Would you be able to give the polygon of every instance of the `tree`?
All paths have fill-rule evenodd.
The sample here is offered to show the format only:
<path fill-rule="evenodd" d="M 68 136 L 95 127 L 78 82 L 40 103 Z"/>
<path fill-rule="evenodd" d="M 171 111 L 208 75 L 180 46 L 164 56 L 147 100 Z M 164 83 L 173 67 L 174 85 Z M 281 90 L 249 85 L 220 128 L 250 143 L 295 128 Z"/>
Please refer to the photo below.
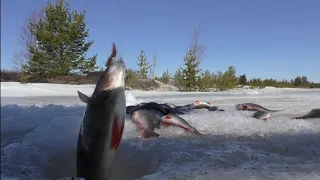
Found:
<path fill-rule="evenodd" d="M 202 61 L 204 57 L 204 53 L 206 49 L 204 45 L 199 42 L 199 29 L 201 28 L 197 27 L 199 28 L 194 28 L 193 33 L 192 41 L 190 45 L 190 50 L 191 50 L 193 55 L 194 55 L 196 60 L 199 62 L 201 62 Z"/>
<path fill-rule="evenodd" d="M 205 51 L 205 49 L 203 45 L 199 43 L 199 31 L 198 29 L 194 29 L 192 42 L 189 49 L 184 58 L 184 64 L 185 68 L 182 71 L 184 78 L 184 86 L 185 90 L 191 91 L 195 90 L 197 83 L 198 78 L 199 78 L 198 74 L 201 70 L 199 67 L 200 63 L 203 59 L 203 55 Z"/>
<path fill-rule="evenodd" d="M 173 77 L 173 81 L 175 86 L 177 86 L 179 88 L 183 88 L 184 86 L 184 81 L 185 83 L 182 71 L 182 70 L 181 66 L 179 69 L 177 69 Z"/>
<path fill-rule="evenodd" d="M 146 55 L 143 49 L 142 49 L 138 57 L 137 64 L 139 69 L 139 73 L 142 78 L 147 78 L 148 74 L 148 71 L 150 68 L 149 62 L 147 60 Z"/>
<path fill-rule="evenodd" d="M 223 81 L 224 88 L 229 89 L 231 89 L 237 86 L 238 82 L 236 75 L 236 72 L 235 67 L 231 66 L 229 66 L 227 70 L 227 72 L 226 70 L 223 74 L 222 80 L 223 78 L 222 82 Z"/>
<path fill-rule="evenodd" d="M 296 87 L 300 87 L 302 84 L 302 80 L 300 76 L 297 76 L 294 80 L 294 86 Z"/>
<path fill-rule="evenodd" d="M 203 74 L 202 72 L 201 81 L 202 85 L 201 85 L 203 90 L 209 89 L 209 88 L 213 87 L 213 78 L 209 70 L 206 70 Z"/>
<path fill-rule="evenodd" d="M 171 76 L 168 69 L 162 74 L 162 75 L 160 79 L 162 81 L 160 82 L 167 83 L 170 81 L 171 77 Z"/>
<path fill-rule="evenodd" d="M 89 58 L 85 57 L 87 52 L 94 42 L 93 40 L 87 42 L 84 40 L 89 36 L 89 32 L 86 28 L 85 15 L 85 11 L 79 13 L 75 10 L 71 12 L 69 3 L 65 2 L 62 0 L 57 0 L 55 4 L 48 2 L 44 10 L 44 17 L 40 19 L 37 23 L 30 21 L 28 29 L 29 29 L 31 34 L 36 38 L 37 42 L 35 46 L 30 46 L 29 51 L 31 55 L 29 63 L 24 67 L 28 73 L 38 77 L 51 78 L 58 76 L 64 76 L 74 74 L 76 73 L 83 74 L 96 69 L 96 62 L 97 54 Z"/>
<path fill-rule="evenodd" d="M 309 84 L 308 80 L 306 76 L 302 76 L 301 79 L 301 86 L 304 87 L 309 87 L 309 86 L 310 82 Z"/>
<path fill-rule="evenodd" d="M 239 84 L 243 86 L 247 84 L 247 79 L 245 74 L 244 74 L 240 76 L 239 77 Z"/>
<path fill-rule="evenodd" d="M 196 57 L 192 50 L 189 50 L 184 59 L 184 65 L 186 66 L 182 71 L 184 77 L 185 83 L 184 82 L 185 88 L 186 90 L 191 91 L 195 90 L 197 84 L 197 80 L 198 74 L 201 70 L 198 68 L 200 63 L 201 62 L 197 61 Z"/>
<path fill-rule="evenodd" d="M 44 13 L 43 11 L 38 11 L 40 12 L 33 12 L 30 17 L 26 20 L 21 29 L 19 43 L 21 45 L 21 49 L 17 52 L 15 52 L 13 58 L 12 63 L 13 67 L 12 68 L 16 71 L 20 72 L 22 71 L 22 67 L 28 64 L 29 61 L 31 56 L 29 49 L 31 47 L 36 45 L 36 37 L 29 31 L 28 26 L 31 23 L 38 23 L 41 18 L 42 18 Z"/>
<path fill-rule="evenodd" d="M 216 82 L 216 88 L 220 90 L 220 91 L 224 90 L 223 77 L 223 72 L 222 71 L 218 71 L 214 77 L 214 78 Z"/>

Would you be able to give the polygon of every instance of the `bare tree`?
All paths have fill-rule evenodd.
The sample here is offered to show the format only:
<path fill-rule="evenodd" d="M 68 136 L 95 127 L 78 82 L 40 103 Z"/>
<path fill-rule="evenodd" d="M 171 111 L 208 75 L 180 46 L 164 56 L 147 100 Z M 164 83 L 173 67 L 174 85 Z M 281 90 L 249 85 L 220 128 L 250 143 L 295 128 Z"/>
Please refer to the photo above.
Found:
<path fill-rule="evenodd" d="M 17 71 L 21 71 L 22 70 L 22 66 L 27 64 L 30 58 L 29 47 L 34 46 L 36 45 L 37 41 L 36 42 L 36 37 L 33 35 L 31 33 L 28 27 L 30 23 L 30 22 L 35 23 L 36 23 L 43 17 L 44 13 L 43 11 L 38 11 L 40 12 L 35 12 L 26 20 L 21 29 L 19 43 L 21 46 L 21 47 L 20 51 L 16 52 L 13 57 L 12 64 L 12 66 L 13 70 Z"/>
<path fill-rule="evenodd" d="M 152 71 L 153 69 L 152 78 L 155 79 L 156 77 L 156 73 L 155 72 L 156 68 L 156 64 L 157 54 L 156 49 L 154 46 L 153 58 Z"/>
<path fill-rule="evenodd" d="M 196 28 L 194 28 L 193 33 L 192 41 L 190 45 L 190 49 L 192 50 L 195 55 L 197 60 L 200 62 L 202 61 L 204 57 L 204 53 L 206 49 L 206 47 L 202 44 L 199 42 L 199 31 L 200 27 L 199 26 Z"/>

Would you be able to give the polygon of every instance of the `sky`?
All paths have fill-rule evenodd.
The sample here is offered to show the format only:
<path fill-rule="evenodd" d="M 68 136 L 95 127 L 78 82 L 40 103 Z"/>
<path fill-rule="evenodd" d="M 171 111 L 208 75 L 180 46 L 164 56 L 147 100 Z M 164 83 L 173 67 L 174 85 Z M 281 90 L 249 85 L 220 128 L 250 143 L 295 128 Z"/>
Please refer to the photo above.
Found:
<path fill-rule="evenodd" d="M 88 56 L 98 53 L 98 65 L 102 67 L 111 51 L 111 43 L 115 42 L 119 53 L 125 60 L 127 67 L 137 69 L 136 60 L 142 48 L 145 52 L 149 61 L 151 61 L 155 50 L 157 54 L 157 62 L 156 73 L 159 77 L 167 68 L 171 74 L 183 64 L 183 59 L 188 49 L 192 39 L 193 29 L 199 27 L 199 40 L 206 48 L 203 61 L 199 67 L 215 72 L 219 70 L 225 71 L 229 65 L 235 66 L 238 76 L 245 73 L 248 78 L 256 77 L 265 78 L 291 79 L 297 76 L 307 76 L 309 81 L 320 82 L 320 0 L 270 0 L 266 1 L 252 0 L 175 0 L 89 0 L 69 0 L 72 9 L 81 11 L 86 10 L 86 20 L 90 35 L 88 39 L 95 41 L 88 53 Z M 19 39 L 21 28 L 28 17 L 34 12 L 38 11 L 47 4 L 46 0 L 16 0 L 1 0 L 1 69 L 8 69 L 12 67 L 13 54 L 20 49 Z"/>

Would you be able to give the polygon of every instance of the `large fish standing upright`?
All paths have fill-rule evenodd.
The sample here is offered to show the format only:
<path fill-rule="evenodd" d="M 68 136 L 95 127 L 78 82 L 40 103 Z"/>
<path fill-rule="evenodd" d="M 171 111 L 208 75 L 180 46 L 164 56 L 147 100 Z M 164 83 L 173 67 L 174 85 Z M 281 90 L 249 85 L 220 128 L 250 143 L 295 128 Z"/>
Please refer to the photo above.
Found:
<path fill-rule="evenodd" d="M 113 44 L 113 51 L 106 64 L 107 68 L 100 77 L 97 83 L 94 91 L 91 97 L 88 96 L 78 91 L 79 98 L 85 103 L 87 104 L 84 115 L 78 138 L 77 151 L 77 177 L 81 177 L 87 180 L 106 180 L 110 173 L 113 162 L 122 137 L 124 127 L 126 110 L 125 89 L 125 63 L 121 60 L 115 62 L 116 52 L 115 44 Z"/>

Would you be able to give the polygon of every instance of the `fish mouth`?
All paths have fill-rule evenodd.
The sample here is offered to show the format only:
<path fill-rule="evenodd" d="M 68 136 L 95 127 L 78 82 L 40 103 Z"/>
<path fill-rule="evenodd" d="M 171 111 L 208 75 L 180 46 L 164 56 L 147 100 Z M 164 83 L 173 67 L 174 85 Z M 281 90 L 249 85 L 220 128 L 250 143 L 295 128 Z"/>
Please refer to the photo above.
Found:
<path fill-rule="evenodd" d="M 111 60 L 107 68 L 102 75 L 99 80 L 96 87 L 96 90 L 101 91 L 114 89 L 119 88 L 124 88 L 125 84 L 125 75 L 126 77 L 125 69 L 125 65 L 123 60 L 121 59 L 117 61 L 113 60 Z"/>

